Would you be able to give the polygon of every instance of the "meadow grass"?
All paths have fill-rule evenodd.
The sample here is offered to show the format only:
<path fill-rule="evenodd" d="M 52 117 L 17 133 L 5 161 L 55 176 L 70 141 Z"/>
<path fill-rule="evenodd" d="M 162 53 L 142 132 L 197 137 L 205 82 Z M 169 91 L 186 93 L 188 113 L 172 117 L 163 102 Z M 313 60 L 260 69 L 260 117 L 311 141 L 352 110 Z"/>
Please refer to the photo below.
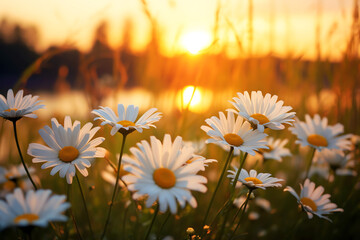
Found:
<path fill-rule="evenodd" d="M 93 122 L 94 116 L 90 114 L 91 110 L 103 104 L 106 98 L 116 98 L 119 90 L 128 91 L 136 86 L 145 89 L 150 93 L 150 99 L 146 99 L 146 106 L 157 107 L 164 117 L 155 125 L 158 127 L 145 130 L 142 134 L 135 132 L 128 136 L 124 151 L 129 155 L 129 148 L 135 146 L 137 142 L 155 135 L 161 140 L 165 133 L 170 133 L 174 139 L 178 134 L 188 141 L 205 141 L 207 136 L 199 127 L 205 124 L 205 119 L 232 107 L 229 101 L 239 92 L 257 90 L 277 96 L 295 111 L 298 118 L 303 121 L 307 113 L 313 115 L 317 113 L 329 119 L 329 124 L 343 123 L 346 133 L 360 135 L 359 114 L 360 104 L 358 38 L 356 34 L 359 29 L 353 29 L 348 45 L 341 60 L 334 62 L 324 58 L 310 61 L 294 55 L 283 58 L 279 58 L 271 54 L 260 57 L 241 57 L 230 60 L 224 52 L 215 53 L 207 52 L 195 56 L 183 54 L 172 57 L 166 57 L 159 54 L 156 34 L 147 48 L 143 52 L 134 54 L 125 48 L 111 49 L 110 54 L 99 55 L 94 52 L 90 54 L 82 53 L 76 86 L 78 94 L 87 101 L 87 105 L 80 106 L 90 111 L 77 117 L 83 124 L 88 121 Z M 304 213 L 298 210 L 298 204 L 292 196 L 281 189 L 255 190 L 255 196 L 269 200 L 272 210 L 267 211 L 256 205 L 251 199 L 238 233 L 241 239 L 357 239 L 360 221 L 359 162 L 359 142 L 354 149 L 354 166 L 357 176 L 336 176 L 332 182 L 318 175 L 310 177 L 316 184 L 324 186 L 325 192 L 332 195 L 331 200 L 345 211 L 331 215 L 332 223 L 319 218 L 307 219 Z M 158 240 L 170 235 L 175 239 L 190 239 L 186 231 L 188 227 L 194 228 L 197 235 L 203 233 L 201 224 L 225 161 L 227 154 L 222 148 L 208 143 L 200 154 L 209 159 L 216 159 L 219 163 L 213 163 L 201 174 L 208 178 L 207 190 L 206 194 L 193 192 L 199 206 L 194 209 L 189 206 L 178 210 L 177 214 L 159 213 L 152 228 L 152 233 Z M 113 187 L 100 176 L 108 164 L 105 159 L 97 159 L 89 170 L 89 177 L 78 176 L 83 187 L 94 235 L 91 236 L 87 218 L 76 183 L 70 188 L 72 211 L 83 239 L 99 238 L 103 230 L 107 211 Z M 131 201 L 131 193 L 123 187 L 117 193 L 105 239 L 143 239 L 152 220 L 155 208 L 146 208 L 143 201 Z M 309 149 L 300 147 L 295 143 L 296 137 L 287 129 L 280 132 L 269 130 L 268 135 L 283 139 L 289 139 L 287 146 L 292 153 L 292 157 L 286 157 L 280 162 L 269 160 L 264 162 L 260 158 L 245 162 L 245 168 L 270 173 L 274 176 L 284 179 L 283 186 L 291 186 L 298 191 L 308 162 Z M 42 141 L 38 133 L 39 129 L 51 123 L 49 118 L 40 114 L 39 120 L 23 119 L 18 122 L 18 135 L 26 163 L 36 169 L 36 174 L 41 180 L 41 188 L 49 189 L 58 194 L 67 194 L 66 182 L 57 175 L 49 176 L 50 170 L 41 170 L 39 165 L 31 163 L 31 157 L 25 153 L 29 143 Z M 203 112 L 191 112 L 186 105 L 179 109 L 176 102 L 176 93 L 189 85 L 206 88 L 212 92 L 212 97 L 201 101 L 211 101 L 210 107 Z M 1 120 L 0 133 L 0 155 L 1 165 L 5 167 L 20 162 L 13 137 L 11 121 Z M 108 157 L 115 165 L 122 139 L 120 134 L 110 136 L 110 127 L 105 126 L 96 134 L 106 139 L 101 146 L 108 150 Z M 44 63 L 59 52 L 45 52 L 37 62 L 25 70 L 16 87 L 25 88 L 35 72 L 40 71 Z M 229 197 L 231 185 L 226 177 L 214 201 L 208 218 L 212 220 Z M 238 208 L 230 204 L 228 214 L 220 213 L 211 226 L 210 231 L 203 239 L 214 239 L 225 216 L 232 220 Z M 111 83 L 104 81 L 97 71 L 98 63 L 106 58 L 112 59 Z M 70 218 L 67 223 L 57 223 L 54 230 L 63 238 L 67 230 L 69 239 L 79 238 Z M 54 239 L 53 230 L 49 227 L 44 229 L 33 229 L 33 239 Z M 22 237 L 22 233 L 15 229 L 7 229 L 0 233 L 1 239 L 12 239 Z M 55 109 L 39 110 L 48 111 L 62 121 L 67 112 Z M 247 189 L 239 188 L 236 195 L 246 195 Z M 55 91 L 52 97 L 56 101 L 63 93 Z M 234 156 L 233 163 L 239 165 L 239 157 Z M 229 233 L 231 226 L 225 224 L 225 231 Z M 299 217 L 303 219 L 301 223 L 297 225 Z M 136 95 L 140 102 L 143 96 Z M 147 10 L 146 14 L 151 18 L 151 13 Z M 47 97 L 42 102 L 46 105 Z M 94 125 L 101 125 L 98 120 Z"/>

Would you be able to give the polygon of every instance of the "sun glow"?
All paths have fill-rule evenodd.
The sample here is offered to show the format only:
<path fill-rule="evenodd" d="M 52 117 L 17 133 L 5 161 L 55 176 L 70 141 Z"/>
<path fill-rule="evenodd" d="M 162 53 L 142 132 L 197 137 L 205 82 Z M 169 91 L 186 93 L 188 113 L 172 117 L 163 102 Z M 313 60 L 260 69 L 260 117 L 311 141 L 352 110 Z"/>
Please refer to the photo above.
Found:
<path fill-rule="evenodd" d="M 191 85 L 189 85 L 180 90 L 177 95 L 177 105 L 180 110 L 187 109 L 193 112 L 203 112 L 207 110 L 210 106 L 212 98 L 212 93 L 208 90 L 206 90 L 200 87 L 195 87 Z"/>
<path fill-rule="evenodd" d="M 192 54 L 197 54 L 202 50 L 203 50 L 208 47 L 211 43 L 212 42 L 212 38 L 210 33 L 205 31 L 191 31 L 182 35 L 180 39 L 180 43 L 181 47 Z"/>

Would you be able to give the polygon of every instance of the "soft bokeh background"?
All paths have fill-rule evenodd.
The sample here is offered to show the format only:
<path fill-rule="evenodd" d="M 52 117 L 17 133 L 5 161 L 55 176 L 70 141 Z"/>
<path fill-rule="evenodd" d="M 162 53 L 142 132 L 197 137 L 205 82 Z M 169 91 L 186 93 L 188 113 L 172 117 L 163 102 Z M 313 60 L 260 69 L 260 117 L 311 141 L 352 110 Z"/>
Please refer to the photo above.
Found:
<path fill-rule="evenodd" d="M 292 106 L 302 121 L 306 113 L 329 117 L 329 124 L 343 123 L 346 133 L 360 134 L 359 44 L 360 38 L 359 4 L 357 0 L 308 0 L 298 1 L 276 0 L 219 1 L 213 0 L 169 0 L 137 1 L 113 0 L 99 1 L 91 0 L 65 1 L 41 0 L 33 1 L 21 0 L 2 0 L 0 4 L 0 93 L 4 95 L 9 88 L 24 89 L 28 93 L 39 95 L 47 109 L 37 111 L 39 120 L 23 119 L 19 122 L 20 141 L 24 154 L 30 142 L 41 142 L 38 130 L 49 123 L 52 116 L 61 120 L 66 114 L 85 123 L 94 119 L 91 110 L 101 105 L 114 108 L 118 103 L 138 105 L 143 112 L 152 107 L 157 107 L 164 116 L 155 129 L 146 131 L 142 134 L 134 133 L 128 139 L 126 151 L 137 142 L 152 135 L 162 138 L 164 133 L 169 133 L 173 136 L 180 135 L 186 140 L 205 141 L 206 135 L 200 128 L 206 118 L 232 107 L 229 102 L 238 92 L 258 90 L 275 94 L 288 105 Z M 318 219 L 306 222 L 301 226 L 296 239 L 356 239 L 359 214 L 357 177 L 341 177 L 336 179 L 336 185 L 319 178 L 317 182 L 331 189 L 336 203 L 345 208 L 345 213 L 334 217 L 334 225 Z M 280 190 L 267 190 L 258 194 L 272 203 L 272 213 L 260 212 L 260 218 L 247 222 L 243 228 L 248 234 L 246 239 L 276 239 L 280 236 L 286 236 L 298 217 L 295 200 Z M 208 194 L 195 194 L 200 206 L 193 212 L 188 208 L 171 218 L 163 230 L 163 235 L 184 236 L 186 228 L 190 226 L 199 227 L 202 218 L 226 154 L 217 146 L 208 146 L 203 153 L 206 157 L 218 159 L 219 164 L 213 164 L 206 173 L 210 180 Z M 294 137 L 286 130 L 280 133 L 271 131 L 273 136 L 290 139 L 288 146 L 294 155 L 285 159 L 282 163 L 274 162 L 263 163 L 255 160 L 247 165 L 287 180 L 283 185 L 291 185 L 297 189 L 302 169 L 305 169 L 307 150 L 296 147 Z M 88 178 L 82 178 L 84 185 L 91 187 L 87 194 L 95 231 L 101 232 L 104 220 L 104 207 L 110 198 L 112 187 L 99 176 L 107 164 L 105 160 L 98 160 L 92 168 Z M 140 224 L 134 217 L 135 211 L 131 208 L 125 211 L 119 207 L 114 215 L 121 219 L 130 219 L 131 226 L 123 226 L 120 230 L 113 225 L 108 234 L 114 238 L 128 234 L 129 240 L 134 237 L 131 233 L 140 233 L 148 226 L 151 216 L 147 209 L 141 217 Z M 0 133 L 0 164 L 19 163 L 10 122 L 1 120 Z M 44 186 L 59 193 L 65 194 L 65 181 L 57 177 L 49 177 L 50 170 L 40 170 L 39 166 L 35 166 Z M 107 127 L 103 127 L 99 134 L 107 138 L 102 146 L 110 150 L 109 158 L 115 162 L 122 136 L 111 137 Z M 122 207 L 129 198 L 125 191 L 117 204 Z M 72 203 L 79 205 L 77 214 L 81 216 L 82 206 L 78 203 Z M 224 201 L 219 198 L 216 206 L 220 207 Z M 166 219 L 165 215 L 160 217 L 160 223 Z M 26 159 L 31 166 L 30 157 L 26 155 Z M 86 226 L 85 221 L 82 228 L 85 233 Z M 223 196 L 228 193 L 224 187 Z"/>

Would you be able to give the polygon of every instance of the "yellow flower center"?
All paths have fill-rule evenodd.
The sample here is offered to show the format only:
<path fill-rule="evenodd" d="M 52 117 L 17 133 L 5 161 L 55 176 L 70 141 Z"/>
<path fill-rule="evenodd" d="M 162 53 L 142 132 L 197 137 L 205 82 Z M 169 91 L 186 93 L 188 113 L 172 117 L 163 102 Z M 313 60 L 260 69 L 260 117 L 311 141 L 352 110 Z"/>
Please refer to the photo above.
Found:
<path fill-rule="evenodd" d="M 251 117 L 259 121 L 260 124 L 264 124 L 270 122 L 270 121 L 266 116 L 262 114 L 256 113 L 257 114 L 252 114 Z"/>
<path fill-rule="evenodd" d="M 166 168 L 158 168 L 160 169 L 156 169 L 153 174 L 153 179 L 158 186 L 162 188 L 167 189 L 172 188 L 176 183 L 176 177 L 174 173 L 170 170 Z"/>
<path fill-rule="evenodd" d="M 244 142 L 242 138 L 240 136 L 233 133 L 229 133 L 225 135 L 224 136 L 225 141 L 231 145 L 238 147 L 242 145 Z"/>
<path fill-rule="evenodd" d="M 327 139 L 324 137 L 320 135 L 317 134 L 313 134 L 308 136 L 307 141 L 311 144 L 318 147 L 327 147 L 328 145 Z"/>
<path fill-rule="evenodd" d="M 3 185 L 3 189 L 9 191 L 11 191 L 16 188 L 16 185 L 14 181 L 6 181 Z"/>
<path fill-rule="evenodd" d="M 39 219 L 39 216 L 35 214 L 30 213 L 26 213 L 21 215 L 20 215 L 15 218 L 14 221 L 15 223 L 19 223 L 20 221 L 25 220 L 31 223 L 31 222 L 35 221 Z"/>
<path fill-rule="evenodd" d="M 11 112 L 11 110 L 17 111 L 19 109 L 15 108 L 10 108 L 3 111 L 7 112 Z"/>
<path fill-rule="evenodd" d="M 70 162 L 74 160 L 78 157 L 79 153 L 79 152 L 75 147 L 71 146 L 66 146 L 60 150 L 58 156 L 61 161 L 66 162 Z"/>
<path fill-rule="evenodd" d="M 135 123 L 132 122 L 127 120 L 121 120 L 123 121 L 119 121 L 118 124 L 120 124 L 124 127 L 135 126 Z"/>
<path fill-rule="evenodd" d="M 189 164 L 193 162 L 198 159 L 200 158 L 198 157 L 193 157 L 189 159 L 186 161 L 186 164 Z"/>
<path fill-rule="evenodd" d="M 313 200 L 309 198 L 305 197 L 304 197 L 299 200 L 303 203 L 302 204 L 307 206 L 311 208 L 313 212 L 314 211 L 317 211 L 317 206 Z"/>
<path fill-rule="evenodd" d="M 245 181 L 250 182 L 251 181 L 255 184 L 262 184 L 262 180 L 261 182 L 258 178 L 252 177 L 248 177 L 244 179 Z"/>
<path fill-rule="evenodd" d="M 193 162 L 194 158 L 192 158 L 188 160 L 187 159 L 186 164 L 189 164 Z"/>

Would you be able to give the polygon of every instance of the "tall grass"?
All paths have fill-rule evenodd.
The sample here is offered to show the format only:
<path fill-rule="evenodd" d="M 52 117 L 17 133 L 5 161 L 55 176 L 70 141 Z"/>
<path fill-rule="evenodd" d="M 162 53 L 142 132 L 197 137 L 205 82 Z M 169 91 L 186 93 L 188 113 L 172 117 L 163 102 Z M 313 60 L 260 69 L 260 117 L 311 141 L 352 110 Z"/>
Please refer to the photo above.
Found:
<path fill-rule="evenodd" d="M 315 41 L 318 57 L 313 61 L 290 56 L 280 59 L 270 52 L 267 56 L 257 57 L 252 54 L 253 29 L 252 22 L 253 1 L 249 0 L 248 27 L 249 47 L 245 48 L 231 21 L 227 19 L 227 23 L 237 36 L 238 45 L 249 53 L 246 57 L 228 58 L 225 52 L 212 53 L 210 49 L 199 55 L 180 54 L 172 57 L 163 56 L 159 49 L 161 33 L 146 1 L 142 0 L 143 8 L 152 24 L 152 40 L 144 51 L 135 53 L 125 46 L 113 49 L 104 41 L 98 43 L 98 47 L 87 53 L 80 52 L 76 82 L 76 86 L 87 99 L 89 109 L 98 108 L 106 97 L 116 96 L 118 91 L 138 87 L 144 88 L 152 94 L 150 105 L 163 111 L 161 94 L 170 90 L 176 92 L 188 85 L 200 86 L 213 91 L 212 107 L 205 113 L 190 112 L 189 108 L 177 109 L 174 96 L 170 95 L 165 101 L 172 102 L 173 108 L 166 113 L 155 129 L 148 130 L 143 134 L 134 134 L 128 139 L 127 146 L 134 146 L 136 142 L 154 135 L 161 138 L 164 133 L 179 134 L 186 140 L 206 139 L 205 133 L 199 129 L 205 119 L 232 106 L 227 102 L 239 92 L 257 90 L 278 95 L 288 105 L 292 106 L 301 120 L 306 113 L 318 113 L 329 118 L 331 125 L 339 122 L 345 125 L 345 132 L 360 135 L 359 36 L 360 29 L 358 1 L 354 0 L 354 5 L 351 31 L 342 59 L 336 62 L 322 57 L 320 40 Z M 360 199 L 358 177 L 337 177 L 332 184 L 320 178 L 316 179 L 319 184 L 323 184 L 326 189 L 332 188 L 333 200 L 345 209 L 344 213 L 333 216 L 334 224 L 316 218 L 305 222 L 300 226 L 294 239 L 358 239 L 358 227 L 360 223 Z M 272 210 L 268 213 L 253 205 L 252 210 L 258 212 L 260 216 L 257 220 L 244 221 L 242 228 L 244 239 L 284 239 L 296 222 L 299 215 L 296 209 L 296 201 L 280 190 L 267 190 L 256 194 L 270 201 Z M 153 228 L 155 232 L 161 232 L 161 238 L 170 235 L 177 239 L 185 239 L 187 227 L 201 228 L 200 224 L 213 190 L 216 184 L 214 175 L 218 175 L 226 155 L 219 147 L 208 145 L 203 155 L 219 160 L 218 164 L 211 165 L 204 174 L 209 177 L 208 194 L 193 193 L 200 205 L 195 210 L 188 207 L 169 217 L 165 214 L 160 214 Z M 153 209 L 147 209 L 141 204 L 135 205 L 129 202 L 129 192 L 123 188 L 119 193 L 112 212 L 113 220 L 108 229 L 108 239 L 141 239 L 150 223 Z M 81 180 L 85 191 L 94 232 L 101 232 L 105 219 L 104 208 L 108 203 L 109 197 L 113 187 L 101 178 L 100 173 L 107 165 L 106 160 L 97 160 L 90 170 L 90 177 Z M 296 169 L 305 169 L 305 153 L 295 145 L 293 136 L 287 132 L 281 136 L 290 138 L 289 147 L 295 156 L 286 158 L 281 162 L 253 163 L 252 167 L 271 173 L 276 176 L 285 176 L 287 185 L 297 188 L 300 174 Z M 2 120 L 0 131 L 0 161 L 3 166 L 18 162 L 14 144 L 6 140 L 11 138 L 10 123 Z M 24 71 L 15 88 L 27 88 L 27 84 L 36 75 L 40 74 L 48 61 L 54 56 L 62 53 L 64 48 L 60 47 L 56 50 L 46 52 Z M 22 149 L 26 149 L 28 143 L 40 141 L 37 130 L 49 123 L 50 119 L 40 119 L 39 121 L 29 120 L 19 122 Z M 49 170 L 41 170 L 38 166 L 34 165 L 42 181 L 42 187 L 52 189 L 57 193 L 66 194 L 65 181 L 57 177 L 49 177 Z M 120 136 L 110 137 L 109 128 L 104 127 L 99 133 L 107 139 L 102 146 L 109 150 L 109 158 L 116 163 L 116 154 L 121 141 Z M 73 201 L 74 214 L 78 219 L 80 231 L 87 239 L 87 221 L 80 202 Z M 47 239 L 53 234 L 49 228 L 44 231 L 35 229 L 36 239 Z M 10 239 L 16 236 L 16 232 L 7 229 L 0 236 Z M 228 197 L 228 188 L 224 186 L 217 195 Z M 355 169 L 360 171 L 359 154 L 357 150 Z M 104 62 L 109 63 L 112 71 L 104 72 Z M 90 121 L 94 118 L 90 113 L 80 121 Z M 222 203 L 221 199 L 216 199 L 214 205 L 220 208 Z M 80 199 L 79 193 L 74 191 L 72 199 Z M 104 74 L 111 75 L 111 81 L 104 81 Z M 70 236 L 76 239 L 76 232 L 71 228 Z M 317 33 L 322 30 L 319 24 L 314 27 Z M 222 17 L 218 8 L 216 22 Z M 214 34 L 218 34 L 215 27 Z M 28 163 L 30 158 L 26 156 Z"/>

